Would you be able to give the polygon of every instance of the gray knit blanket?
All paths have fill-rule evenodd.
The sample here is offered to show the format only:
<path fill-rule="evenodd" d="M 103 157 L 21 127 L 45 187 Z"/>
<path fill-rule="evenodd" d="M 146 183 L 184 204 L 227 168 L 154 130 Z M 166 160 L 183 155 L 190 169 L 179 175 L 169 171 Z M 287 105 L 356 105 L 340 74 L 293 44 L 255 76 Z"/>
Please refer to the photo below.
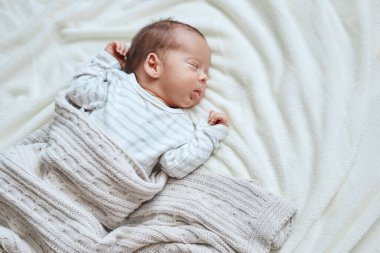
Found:
<path fill-rule="evenodd" d="M 156 170 L 148 178 L 128 155 L 99 130 L 86 114 L 69 103 L 62 92 L 57 98 L 53 120 L 48 126 L 40 129 L 6 151 L 0 154 L 0 252 L 24 253 L 31 252 L 164 252 L 268 252 L 272 249 L 281 247 L 291 232 L 291 225 L 295 210 L 283 200 L 267 192 L 254 182 L 220 175 L 201 167 L 183 179 L 168 178 L 164 172 Z"/>

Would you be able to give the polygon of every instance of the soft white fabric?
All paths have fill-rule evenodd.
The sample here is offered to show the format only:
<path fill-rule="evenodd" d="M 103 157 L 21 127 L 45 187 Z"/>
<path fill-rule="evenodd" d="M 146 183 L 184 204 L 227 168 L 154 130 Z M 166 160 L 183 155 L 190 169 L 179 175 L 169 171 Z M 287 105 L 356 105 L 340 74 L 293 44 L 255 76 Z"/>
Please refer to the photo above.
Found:
<path fill-rule="evenodd" d="M 144 25 L 161 17 L 172 17 L 195 26 L 205 33 L 213 53 L 212 65 L 206 97 L 192 115 L 199 119 L 210 109 L 219 109 L 227 113 L 231 121 L 231 128 L 228 136 L 216 154 L 208 160 L 204 167 L 239 177 L 256 179 L 265 188 L 276 193 L 294 203 L 297 209 L 295 230 L 280 252 L 378 252 L 380 248 L 380 156 L 380 110 L 379 62 L 380 56 L 380 2 L 375 0 L 330 0 L 310 1 L 298 0 L 177 1 L 173 0 L 151 1 L 83 1 L 65 0 L 47 1 L 37 0 L 25 1 L 1 1 L 0 16 L 0 109 L 0 131 L 1 147 L 4 148 L 51 119 L 53 99 L 59 90 L 66 87 L 76 67 L 86 62 L 110 40 L 116 39 L 128 42 L 136 31 Z"/>
<path fill-rule="evenodd" d="M 67 93 L 72 102 L 81 108 L 88 110 L 89 116 L 94 122 L 129 154 L 149 176 L 155 165 L 159 162 L 163 170 L 171 177 L 182 178 L 204 163 L 219 146 L 221 141 L 227 136 L 228 128 L 221 124 L 212 125 L 204 124 L 198 124 L 196 128 L 191 120 L 187 110 L 171 108 L 147 92 L 138 84 L 134 74 L 127 75 L 124 71 L 120 71 L 120 65 L 110 54 L 102 50 L 88 63 L 78 69 L 70 84 Z"/>
<path fill-rule="evenodd" d="M 161 170 L 157 170 L 144 179 L 139 176 L 141 170 L 123 150 L 98 128 L 87 114 L 73 106 L 67 98 L 64 91 L 57 97 L 53 120 L 50 124 L 29 135 L 4 153 L 0 151 L 0 251 L 10 253 L 23 253 L 27 252 L 46 253 L 54 252 L 59 253 L 155 253 L 177 252 L 208 253 L 214 252 L 233 253 L 267 253 L 273 248 L 280 248 L 291 234 L 295 209 L 285 201 L 267 191 L 251 180 L 223 176 L 204 168 L 200 168 L 182 179 L 168 178 L 167 174 Z"/>

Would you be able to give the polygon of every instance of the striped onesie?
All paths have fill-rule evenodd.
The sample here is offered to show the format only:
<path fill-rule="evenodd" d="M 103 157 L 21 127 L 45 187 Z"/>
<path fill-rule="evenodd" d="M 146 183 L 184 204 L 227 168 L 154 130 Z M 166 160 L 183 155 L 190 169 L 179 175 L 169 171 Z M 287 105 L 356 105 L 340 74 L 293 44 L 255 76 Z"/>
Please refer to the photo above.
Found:
<path fill-rule="evenodd" d="M 101 51 L 86 65 L 79 69 L 71 82 L 67 92 L 69 98 L 75 104 L 89 112 L 89 116 L 112 140 L 123 148 L 127 154 L 133 158 L 148 177 L 156 164 L 160 163 L 162 169 L 171 177 L 182 178 L 205 162 L 210 156 L 214 149 L 219 148 L 220 142 L 227 136 L 228 128 L 220 123 L 212 126 L 201 120 L 198 125 L 193 124 L 187 111 L 180 108 L 171 108 L 142 88 L 137 82 L 134 74 L 127 74 L 121 70 L 118 61 L 105 51 Z"/>

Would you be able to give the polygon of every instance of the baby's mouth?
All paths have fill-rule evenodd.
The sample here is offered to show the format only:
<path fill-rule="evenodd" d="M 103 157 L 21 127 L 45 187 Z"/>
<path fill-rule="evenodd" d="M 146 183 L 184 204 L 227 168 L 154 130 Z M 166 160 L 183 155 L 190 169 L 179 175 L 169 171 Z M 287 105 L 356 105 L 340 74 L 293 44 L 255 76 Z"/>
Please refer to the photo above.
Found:
<path fill-rule="evenodd" d="M 196 100 L 200 99 L 200 98 L 202 95 L 202 90 L 194 90 L 192 94 L 192 99 L 196 99 Z"/>

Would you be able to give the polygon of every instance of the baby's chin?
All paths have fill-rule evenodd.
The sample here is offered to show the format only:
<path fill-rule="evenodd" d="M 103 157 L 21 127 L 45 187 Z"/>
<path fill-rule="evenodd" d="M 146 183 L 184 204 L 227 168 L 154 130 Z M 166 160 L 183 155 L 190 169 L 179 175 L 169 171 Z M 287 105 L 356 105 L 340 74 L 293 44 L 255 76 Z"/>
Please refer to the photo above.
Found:
<path fill-rule="evenodd" d="M 190 98 L 186 100 L 178 101 L 173 105 L 169 107 L 175 108 L 178 108 L 187 109 L 191 108 L 199 104 L 201 101 L 203 97 L 196 99 Z"/>
<path fill-rule="evenodd" d="M 187 109 L 191 108 L 199 104 L 201 100 L 197 100 L 199 101 L 190 101 L 192 102 L 187 105 L 181 108 Z"/>

